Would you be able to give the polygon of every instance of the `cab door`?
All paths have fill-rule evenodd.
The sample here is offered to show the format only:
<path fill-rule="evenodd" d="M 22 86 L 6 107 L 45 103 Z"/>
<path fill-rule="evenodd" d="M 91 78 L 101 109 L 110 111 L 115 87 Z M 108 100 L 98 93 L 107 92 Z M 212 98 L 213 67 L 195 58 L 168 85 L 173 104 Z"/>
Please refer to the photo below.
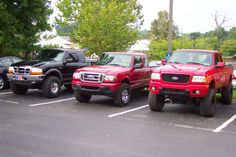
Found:
<path fill-rule="evenodd" d="M 221 55 L 220 57 L 218 53 L 215 53 L 214 56 L 214 60 L 213 65 L 214 63 L 213 67 L 214 66 L 213 74 L 214 72 L 213 77 L 214 75 L 215 85 L 216 89 L 218 89 L 222 87 L 224 83 L 226 78 L 225 77 L 223 73 L 223 69 L 225 68 L 221 67 L 216 67 L 216 66 L 218 62 L 222 62 L 222 60 Z"/>
<path fill-rule="evenodd" d="M 62 82 L 66 83 L 69 82 L 69 84 L 72 80 L 72 78 L 73 74 L 76 69 L 80 68 L 79 60 L 77 54 L 72 52 L 70 52 L 66 54 L 64 58 L 62 72 L 63 77 L 64 81 Z"/>
<path fill-rule="evenodd" d="M 143 77 L 143 63 L 142 56 L 138 55 L 136 56 L 134 56 L 133 63 L 133 67 L 130 78 L 131 78 L 131 88 L 135 88 L 142 87 L 143 81 L 142 83 Z"/>

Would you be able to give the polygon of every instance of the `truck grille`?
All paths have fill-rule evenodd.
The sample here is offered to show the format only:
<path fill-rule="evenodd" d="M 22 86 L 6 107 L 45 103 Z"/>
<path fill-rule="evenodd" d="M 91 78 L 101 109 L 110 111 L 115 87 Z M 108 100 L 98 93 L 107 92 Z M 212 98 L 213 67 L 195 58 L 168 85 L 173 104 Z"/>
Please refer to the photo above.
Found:
<path fill-rule="evenodd" d="M 102 82 L 104 78 L 104 74 L 98 73 L 88 73 L 86 72 L 81 74 L 81 79 L 82 81 L 97 82 Z"/>
<path fill-rule="evenodd" d="M 187 83 L 190 77 L 190 75 L 176 74 L 162 74 L 162 80 L 166 82 L 170 82 L 183 83 Z"/>
<path fill-rule="evenodd" d="M 14 67 L 14 70 L 15 74 L 29 74 L 30 72 L 30 68 L 26 67 Z"/>

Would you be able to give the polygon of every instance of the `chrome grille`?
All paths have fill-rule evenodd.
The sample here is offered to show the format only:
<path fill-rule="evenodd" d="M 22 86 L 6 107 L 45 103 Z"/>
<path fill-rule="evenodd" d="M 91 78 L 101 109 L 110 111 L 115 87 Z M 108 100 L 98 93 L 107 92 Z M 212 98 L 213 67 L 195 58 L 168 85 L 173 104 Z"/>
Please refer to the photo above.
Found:
<path fill-rule="evenodd" d="M 81 80 L 85 81 L 94 82 L 102 82 L 104 78 L 104 74 L 98 73 L 90 73 L 84 72 L 86 73 L 82 73 L 81 76 Z"/>
<path fill-rule="evenodd" d="M 189 81 L 190 75 L 176 74 L 162 74 L 162 80 L 166 82 L 170 82 L 183 83 L 187 83 Z"/>
<path fill-rule="evenodd" d="M 14 70 L 15 74 L 29 74 L 30 72 L 30 68 L 26 67 L 14 67 Z"/>

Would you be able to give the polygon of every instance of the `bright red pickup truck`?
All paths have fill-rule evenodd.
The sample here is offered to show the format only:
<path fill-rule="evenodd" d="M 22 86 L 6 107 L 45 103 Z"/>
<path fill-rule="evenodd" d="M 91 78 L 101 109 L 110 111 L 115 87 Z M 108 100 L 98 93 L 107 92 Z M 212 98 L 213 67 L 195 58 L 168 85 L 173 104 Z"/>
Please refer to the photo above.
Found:
<path fill-rule="evenodd" d="M 151 76 L 151 80 L 149 84 L 149 96 L 148 100 L 150 109 L 153 111 L 160 111 L 163 109 L 165 102 L 169 99 L 173 103 L 186 103 L 192 102 L 200 105 L 200 113 L 202 116 L 211 117 L 215 114 L 215 93 L 221 93 L 221 99 L 222 103 L 227 105 L 231 104 L 232 100 L 232 73 L 233 71 L 232 66 L 227 66 L 225 65 L 219 52 L 207 50 L 176 50 L 172 55 L 168 63 L 154 70 Z"/>
<path fill-rule="evenodd" d="M 151 74 L 151 70 L 148 65 L 147 57 L 144 53 L 112 52 L 107 52 L 102 54 L 100 59 L 97 65 L 92 66 L 83 68 L 76 70 L 73 76 L 72 84 L 74 92 L 76 99 L 80 102 L 88 102 L 92 95 L 104 95 L 109 96 L 114 98 L 114 103 L 120 106 L 126 106 L 130 99 L 131 91 L 135 89 L 148 87 L 148 84 L 150 80 Z"/>

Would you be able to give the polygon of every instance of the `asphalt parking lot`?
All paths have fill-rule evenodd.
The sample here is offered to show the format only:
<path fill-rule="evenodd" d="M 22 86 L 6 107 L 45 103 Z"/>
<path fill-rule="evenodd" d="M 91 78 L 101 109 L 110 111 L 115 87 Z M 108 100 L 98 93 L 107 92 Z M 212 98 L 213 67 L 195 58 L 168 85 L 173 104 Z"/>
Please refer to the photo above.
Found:
<path fill-rule="evenodd" d="M 57 98 L 53 99 L 46 99 L 39 90 L 30 91 L 25 95 L 21 96 L 13 94 L 10 90 L 4 90 L 0 92 L 0 156 L 5 157 L 70 157 L 74 156 L 79 157 L 145 157 L 168 157 L 199 156 L 220 157 L 224 156 L 231 157 L 235 157 L 236 153 L 236 122 L 235 118 L 236 110 L 236 102 L 230 106 L 224 106 L 218 103 L 216 114 L 213 118 L 206 118 L 199 115 L 198 107 L 190 105 L 171 104 L 167 104 L 162 113 L 151 112 L 147 105 L 148 92 L 143 92 L 134 94 L 128 107 L 118 107 L 114 105 L 111 98 L 100 96 L 94 96 L 89 103 L 79 103 L 75 100 L 71 91 L 63 90 L 61 95 Z"/>

